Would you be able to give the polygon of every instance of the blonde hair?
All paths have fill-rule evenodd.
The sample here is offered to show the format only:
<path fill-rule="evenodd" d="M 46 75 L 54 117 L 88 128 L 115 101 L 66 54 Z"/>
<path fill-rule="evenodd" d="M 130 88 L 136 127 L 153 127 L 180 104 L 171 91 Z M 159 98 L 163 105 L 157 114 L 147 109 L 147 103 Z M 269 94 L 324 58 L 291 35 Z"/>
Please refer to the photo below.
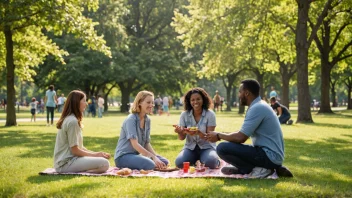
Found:
<path fill-rule="evenodd" d="M 145 100 L 147 96 L 151 96 L 154 97 L 154 94 L 152 92 L 144 90 L 145 91 L 140 91 L 136 96 L 132 106 L 131 111 L 133 113 L 139 113 L 141 111 L 140 106 L 139 104 Z"/>

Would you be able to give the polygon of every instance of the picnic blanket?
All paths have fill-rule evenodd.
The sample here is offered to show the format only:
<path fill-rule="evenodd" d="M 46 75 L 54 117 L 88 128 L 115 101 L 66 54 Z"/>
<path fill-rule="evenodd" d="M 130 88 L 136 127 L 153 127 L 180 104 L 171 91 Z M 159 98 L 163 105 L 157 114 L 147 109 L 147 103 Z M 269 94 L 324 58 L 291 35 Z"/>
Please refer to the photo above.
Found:
<path fill-rule="evenodd" d="M 116 173 L 119 169 L 120 168 L 114 167 L 110 167 L 105 173 L 99 174 L 89 173 L 85 172 L 73 173 L 57 173 L 54 168 L 48 168 L 38 174 L 43 175 L 70 175 L 93 176 L 106 176 L 129 177 L 149 177 L 172 178 L 222 178 L 245 179 L 251 179 L 248 174 L 244 175 L 238 174 L 229 175 L 225 175 L 221 173 L 220 169 L 207 169 L 203 172 L 188 173 L 184 173 L 182 169 L 174 171 L 168 172 L 153 171 L 147 174 L 143 174 L 139 171 L 137 170 L 133 170 L 131 174 L 126 176 L 121 176 Z M 279 179 L 275 171 L 273 174 L 265 178 L 268 179 Z"/>

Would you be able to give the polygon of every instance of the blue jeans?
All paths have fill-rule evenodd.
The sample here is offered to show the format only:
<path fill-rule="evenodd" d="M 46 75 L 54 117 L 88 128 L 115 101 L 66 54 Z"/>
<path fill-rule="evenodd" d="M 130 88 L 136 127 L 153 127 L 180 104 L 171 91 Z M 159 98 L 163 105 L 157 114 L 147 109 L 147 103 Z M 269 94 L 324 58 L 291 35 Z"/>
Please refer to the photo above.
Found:
<path fill-rule="evenodd" d="M 141 169 L 148 170 L 152 170 L 155 168 L 155 164 L 153 160 L 144 156 L 135 154 L 125 154 L 115 159 L 115 163 L 116 167 L 121 168 L 127 168 L 141 170 Z M 162 161 L 165 165 L 169 165 L 169 161 L 165 158 L 161 156 L 157 155 L 158 159 Z"/>
<path fill-rule="evenodd" d="M 285 124 L 291 117 L 291 115 L 289 114 L 283 114 L 279 117 L 279 121 L 281 124 Z"/>
<path fill-rule="evenodd" d="M 176 159 L 175 163 L 178 168 L 183 168 L 183 162 L 190 162 L 191 166 L 195 164 L 197 160 L 200 160 L 200 162 L 205 164 L 205 166 L 210 168 L 213 169 L 218 167 L 220 163 L 219 158 L 219 157 L 216 152 L 215 149 L 211 148 L 207 149 L 200 149 L 198 145 L 197 145 L 194 150 L 192 150 L 185 148 L 179 153 Z"/>
<path fill-rule="evenodd" d="M 98 107 L 98 118 L 102 118 L 102 114 L 104 110 L 103 107 Z"/>
<path fill-rule="evenodd" d="M 234 166 L 238 168 L 241 174 L 247 174 L 251 172 L 254 167 L 260 167 L 268 169 L 275 169 L 280 167 L 281 165 L 274 164 L 267 156 L 264 150 L 260 147 L 255 147 L 251 145 L 241 144 L 229 142 L 221 142 L 217 147 L 217 153 L 221 159 Z"/>

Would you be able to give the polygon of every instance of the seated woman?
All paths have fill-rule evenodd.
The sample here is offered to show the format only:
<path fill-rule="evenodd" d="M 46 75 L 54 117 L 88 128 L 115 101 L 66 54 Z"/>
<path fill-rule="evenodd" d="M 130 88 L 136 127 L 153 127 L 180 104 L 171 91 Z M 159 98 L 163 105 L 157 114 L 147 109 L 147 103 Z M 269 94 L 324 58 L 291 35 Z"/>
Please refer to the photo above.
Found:
<path fill-rule="evenodd" d="M 82 120 L 82 115 L 87 105 L 86 100 L 86 96 L 82 91 L 75 90 L 70 92 L 67 98 L 61 117 L 56 125 L 59 130 L 56 137 L 56 142 L 54 152 L 54 166 L 56 171 L 60 173 L 71 172 L 79 172 L 102 173 L 107 171 L 110 165 L 108 160 L 110 157 L 110 153 L 100 152 L 96 152 L 88 150 L 83 146 L 83 140 L 82 131 L 83 127 Z"/>
<path fill-rule="evenodd" d="M 179 139 L 182 140 L 186 139 L 184 147 L 177 157 L 175 163 L 177 167 L 182 168 L 183 166 L 183 162 L 190 162 L 190 164 L 194 164 L 198 160 L 206 166 L 213 169 L 218 167 L 220 164 L 219 158 L 216 152 L 216 144 L 205 140 L 204 135 L 209 131 L 214 131 L 216 126 L 216 122 L 215 113 L 209 109 L 212 103 L 211 98 L 205 90 L 201 88 L 193 88 L 186 93 L 184 98 L 184 112 L 182 112 L 179 123 L 179 126 L 175 126 L 175 131 L 178 135 Z M 194 131 L 187 130 L 190 127 L 198 127 L 198 129 Z"/>
<path fill-rule="evenodd" d="M 132 113 L 127 117 L 123 123 L 119 139 L 117 145 L 115 153 L 115 163 L 118 168 L 127 168 L 140 170 L 142 169 L 147 170 L 151 170 L 155 168 L 163 169 L 169 164 L 168 160 L 156 154 L 150 142 L 150 137 L 151 123 L 150 118 L 146 115 L 152 113 L 154 102 L 154 96 L 152 92 L 146 91 L 140 91 L 137 95 L 135 99 L 131 109 Z"/>

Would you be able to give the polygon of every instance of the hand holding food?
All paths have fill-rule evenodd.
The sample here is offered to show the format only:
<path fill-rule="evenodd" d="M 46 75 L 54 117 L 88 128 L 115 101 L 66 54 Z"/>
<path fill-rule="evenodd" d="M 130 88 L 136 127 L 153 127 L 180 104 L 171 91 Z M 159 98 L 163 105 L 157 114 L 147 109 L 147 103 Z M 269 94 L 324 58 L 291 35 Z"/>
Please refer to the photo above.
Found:
<path fill-rule="evenodd" d="M 186 133 L 192 136 L 195 135 L 197 135 L 198 131 L 198 127 L 188 127 L 190 128 L 186 128 Z"/>
<path fill-rule="evenodd" d="M 180 134 L 182 134 L 184 130 L 184 128 L 177 125 L 173 125 L 174 128 L 175 126 L 175 128 L 174 132 Z"/>
<path fill-rule="evenodd" d="M 155 163 L 156 168 L 160 169 L 164 169 L 168 167 L 159 159 L 159 158 L 154 156 L 153 159 L 153 160 Z"/>

